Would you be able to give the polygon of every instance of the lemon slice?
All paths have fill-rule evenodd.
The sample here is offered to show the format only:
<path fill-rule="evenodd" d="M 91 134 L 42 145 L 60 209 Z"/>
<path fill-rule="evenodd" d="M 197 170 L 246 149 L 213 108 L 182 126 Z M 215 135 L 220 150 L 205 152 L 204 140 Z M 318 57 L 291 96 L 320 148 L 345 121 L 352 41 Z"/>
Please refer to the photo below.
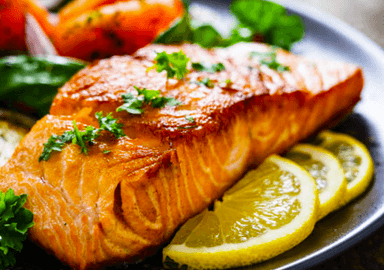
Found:
<path fill-rule="evenodd" d="M 298 244 L 310 234 L 314 227 L 318 213 L 318 193 L 315 181 L 305 170 L 290 160 L 272 155 L 255 170 L 251 171 L 233 187 L 225 193 L 222 199 L 215 202 L 212 210 L 206 210 L 202 213 L 187 221 L 176 234 L 172 241 L 163 251 L 163 258 L 164 266 L 168 268 L 219 269 L 243 266 L 266 260 L 283 252 Z"/>
<path fill-rule="evenodd" d="M 330 152 L 323 148 L 307 144 L 299 144 L 290 150 L 286 155 L 287 158 L 295 162 L 309 172 L 316 182 L 319 193 L 320 206 L 318 219 L 322 218 L 331 212 L 337 209 L 344 200 L 347 189 L 347 182 L 344 176 L 344 172 L 338 159 Z"/>
<path fill-rule="evenodd" d="M 328 131 L 324 131 L 318 135 L 315 143 L 333 153 L 339 161 L 344 171 L 344 174 L 347 181 L 347 190 L 344 201 L 341 205 L 344 205 L 364 192 L 370 183 L 373 176 L 374 167 L 372 159 L 366 146 L 354 138 L 348 135 Z"/>

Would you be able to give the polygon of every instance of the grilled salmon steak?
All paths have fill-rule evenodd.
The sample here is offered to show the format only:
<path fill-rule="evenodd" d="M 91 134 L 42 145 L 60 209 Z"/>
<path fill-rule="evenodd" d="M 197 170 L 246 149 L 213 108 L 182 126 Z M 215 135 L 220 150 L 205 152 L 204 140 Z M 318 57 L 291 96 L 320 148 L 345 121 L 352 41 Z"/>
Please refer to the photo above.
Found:
<path fill-rule="evenodd" d="M 27 207 L 33 212 L 35 225 L 30 231 L 31 238 L 66 264 L 77 269 L 95 269 L 108 265 L 124 262 L 133 262 L 155 253 L 172 235 L 179 226 L 218 198 L 250 168 L 258 165 L 270 154 L 283 152 L 299 141 L 336 122 L 349 113 L 359 100 L 363 84 L 362 70 L 356 65 L 304 59 L 281 50 L 276 51 L 267 45 L 243 43 L 224 49 L 205 50 L 195 45 L 169 46 L 151 45 L 141 49 L 132 56 L 115 57 L 97 62 L 82 70 L 60 89 L 52 105 L 50 113 L 37 123 L 19 145 L 10 161 L 0 169 L 0 190 L 13 188 L 16 194 L 28 193 Z M 86 155 L 82 154 L 78 145 L 66 144 L 61 152 L 54 152 L 48 160 L 39 162 L 39 158 L 49 137 L 73 129 L 73 119 L 80 131 L 88 125 L 97 126 L 94 115 L 98 112 L 111 113 L 124 125 L 125 136 L 118 139 L 106 132 L 96 139 Z M 166 71 L 158 72 L 152 68 L 157 52 L 178 52 L 182 50 L 190 59 L 190 63 L 202 63 L 206 66 L 221 63 L 225 69 L 203 71 L 189 66 L 190 72 L 182 79 L 167 79 Z M 180 101 L 182 105 L 159 108 L 144 104 L 141 116 L 115 110 L 124 103 L 122 95 L 127 92 L 137 96 L 135 87 L 160 90 L 161 96 L 172 97 Z M 274 67 L 258 57 L 267 52 L 275 54 Z M 284 68 L 276 71 L 276 64 Z"/>

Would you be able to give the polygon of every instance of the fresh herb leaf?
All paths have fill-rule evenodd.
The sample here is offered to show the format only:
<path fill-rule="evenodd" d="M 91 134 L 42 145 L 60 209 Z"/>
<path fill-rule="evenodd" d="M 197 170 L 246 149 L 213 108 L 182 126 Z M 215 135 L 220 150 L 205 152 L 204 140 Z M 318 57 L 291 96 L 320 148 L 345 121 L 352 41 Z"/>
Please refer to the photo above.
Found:
<path fill-rule="evenodd" d="M 229 79 L 228 79 L 224 82 L 228 85 L 231 85 L 233 82 Z"/>
<path fill-rule="evenodd" d="M 0 234 L 1 238 L 0 245 L 0 268 L 3 269 L 12 266 L 16 263 L 15 252 L 20 252 L 23 247 L 22 243 L 27 237 L 27 231 L 34 225 L 33 220 L 33 213 L 24 207 L 23 206 L 27 199 L 27 195 L 23 194 L 19 196 L 15 195 L 13 190 L 9 189 L 6 193 L 0 192 Z"/>
<path fill-rule="evenodd" d="M 278 62 L 277 63 L 276 54 L 275 50 L 274 51 L 262 53 L 258 52 L 253 52 L 251 53 L 251 57 L 255 57 L 254 56 L 258 57 L 260 61 L 260 65 L 265 65 L 272 69 L 279 71 L 277 72 L 282 72 L 289 71 L 289 67 L 283 65 Z"/>
<path fill-rule="evenodd" d="M 210 25 L 203 25 L 193 30 L 193 43 L 196 43 L 205 48 L 210 48 L 220 46 L 222 45 L 223 39 L 219 32 L 212 26 Z"/>
<path fill-rule="evenodd" d="M 151 100 L 158 98 L 160 95 L 160 91 L 158 90 L 149 90 L 145 88 L 141 89 L 139 87 L 135 86 L 134 87 L 136 91 L 137 91 L 139 96 L 142 95 L 144 98 L 144 103 L 148 104 L 152 101 Z"/>
<path fill-rule="evenodd" d="M 211 73 L 214 73 L 219 72 L 225 70 L 225 66 L 222 63 L 212 64 L 201 62 L 193 62 L 191 67 L 197 71 L 203 71 Z"/>
<path fill-rule="evenodd" d="M 187 63 L 188 63 L 190 59 L 181 51 L 170 54 L 168 54 L 164 51 L 160 53 L 157 53 L 157 55 L 155 59 L 156 63 L 154 64 L 153 68 L 156 68 L 157 72 L 161 72 L 165 70 L 167 73 L 167 78 L 173 78 L 175 77 L 180 80 L 181 79 L 188 73 L 187 67 Z"/>
<path fill-rule="evenodd" d="M 250 42 L 254 41 L 263 42 L 283 48 L 289 51 L 293 44 L 303 38 L 304 34 L 304 25 L 302 20 L 299 16 L 293 15 L 288 15 L 284 7 L 272 2 L 261 0 L 236 0 L 231 3 L 230 8 L 231 12 L 239 23 L 232 29 L 231 34 L 228 38 L 222 37 L 219 32 L 211 25 L 206 24 L 196 27 L 192 22 L 188 13 L 170 28 L 158 37 L 155 43 L 171 44 L 187 42 L 196 43 L 205 48 L 218 47 L 226 47 L 239 42 Z"/>
<path fill-rule="evenodd" d="M 42 153 L 39 158 L 39 162 L 43 160 L 47 161 L 53 151 L 61 152 L 63 148 L 65 143 L 70 143 L 79 145 L 81 148 L 81 153 L 88 154 L 88 149 L 87 145 L 93 145 L 95 140 L 100 136 L 102 131 L 108 131 L 114 134 L 115 137 L 118 138 L 125 136 L 125 135 L 122 129 L 122 124 L 117 123 L 117 120 L 113 118 L 111 113 L 104 117 L 102 112 L 97 112 L 95 115 L 99 123 L 99 129 L 92 126 L 86 126 L 84 130 L 82 131 L 79 130 L 75 121 L 73 121 L 74 130 L 66 131 L 61 135 L 59 136 L 55 134 L 49 138 L 47 143 L 44 143 L 44 148 Z"/>
<path fill-rule="evenodd" d="M 201 84 L 202 84 L 209 88 L 213 88 L 214 86 L 214 85 L 210 79 L 208 78 L 203 78 L 205 79 L 201 80 Z"/>
<path fill-rule="evenodd" d="M 195 123 L 195 119 L 191 116 L 190 115 L 186 115 L 185 118 L 188 122 L 193 123 Z"/>
<path fill-rule="evenodd" d="M 203 85 L 209 88 L 213 88 L 214 86 L 213 82 L 207 77 L 205 78 L 200 81 L 191 81 L 191 83 L 194 83 L 199 85 Z"/>
<path fill-rule="evenodd" d="M 122 111 L 124 110 L 132 114 L 139 114 L 143 113 L 142 105 L 143 107 L 144 103 L 150 105 L 154 108 L 162 108 L 166 106 L 175 106 L 182 105 L 182 103 L 176 99 L 172 97 L 160 97 L 160 90 L 149 90 L 145 88 L 141 89 L 135 86 L 134 87 L 138 93 L 137 97 L 130 93 L 124 95 L 129 95 L 129 99 L 123 98 L 126 102 L 116 110 L 118 111 Z"/>
<path fill-rule="evenodd" d="M 44 143 L 44 148 L 42 153 L 40 157 L 39 158 L 39 162 L 43 160 L 46 161 L 48 160 L 50 156 L 53 151 L 62 151 L 64 144 L 70 141 L 72 141 L 73 137 L 74 137 L 72 133 L 66 132 L 63 135 L 59 136 L 54 134 L 49 138 L 47 143 Z"/>
<path fill-rule="evenodd" d="M 135 114 L 138 115 L 144 112 L 143 111 L 142 109 L 141 109 L 143 105 L 143 101 L 134 96 L 134 95 L 130 93 L 126 93 L 122 95 L 123 101 L 124 99 L 124 103 L 122 106 L 118 107 L 116 111 L 118 112 L 121 111 L 126 111 L 131 114 Z"/>
<path fill-rule="evenodd" d="M 220 86 L 226 88 L 231 87 L 231 86 L 233 83 L 231 79 L 226 79 L 228 80 L 222 81 L 220 82 Z"/>
<path fill-rule="evenodd" d="M 75 136 L 74 137 L 72 140 L 73 145 L 74 144 L 78 144 L 81 148 L 81 153 L 83 153 L 87 155 L 88 151 L 86 144 L 85 145 L 86 138 L 83 137 L 83 134 L 86 132 L 80 132 L 76 124 L 75 120 L 73 120 L 73 124 L 74 128 L 73 132 Z M 93 138 L 89 138 L 90 141 L 93 141 Z"/>
<path fill-rule="evenodd" d="M 108 154 L 112 152 L 109 150 L 105 150 L 104 149 L 103 154 Z"/>
<path fill-rule="evenodd" d="M 125 135 L 124 131 L 122 130 L 123 124 L 119 123 L 117 123 L 117 119 L 113 118 L 111 113 L 109 113 L 105 118 L 102 113 L 103 112 L 97 112 L 95 116 L 99 123 L 99 129 L 105 130 L 110 132 L 113 133 L 116 138 L 124 137 Z"/>
<path fill-rule="evenodd" d="M 293 44 L 301 39 L 304 35 L 304 25 L 300 17 L 293 15 L 287 15 L 284 7 L 278 4 L 272 2 L 261 0 L 234 0 L 230 6 L 230 10 L 236 17 L 242 27 L 246 27 L 251 30 L 254 35 L 262 35 L 265 42 L 269 44 L 278 46 L 289 51 Z"/>
<path fill-rule="evenodd" d="M 192 42 L 193 38 L 193 31 L 190 26 L 190 22 L 189 15 L 186 13 L 182 18 L 170 26 L 171 27 L 158 36 L 154 43 L 163 44 L 177 44 L 182 43 L 186 41 Z"/>
<path fill-rule="evenodd" d="M 177 106 L 182 105 L 182 102 L 172 97 L 158 97 L 160 98 L 156 98 L 151 101 L 151 106 L 154 108 L 162 108 L 166 106 Z"/>
<path fill-rule="evenodd" d="M 191 126 L 180 126 L 176 128 L 178 129 L 190 129 L 198 127 L 196 126 L 198 125 L 195 125 Z"/>
<path fill-rule="evenodd" d="M 230 37 L 224 40 L 223 43 L 223 47 L 225 47 L 241 42 L 250 42 L 254 41 L 254 32 L 248 27 L 240 25 L 239 25 L 232 29 Z"/>
<path fill-rule="evenodd" d="M 135 86 L 133 87 L 138 91 L 138 95 L 142 95 L 144 99 L 144 103 L 149 104 L 154 108 L 161 108 L 167 106 L 177 106 L 182 104 L 181 102 L 176 99 L 172 97 L 160 97 L 160 90 L 149 90 L 145 88 L 141 89 Z"/>

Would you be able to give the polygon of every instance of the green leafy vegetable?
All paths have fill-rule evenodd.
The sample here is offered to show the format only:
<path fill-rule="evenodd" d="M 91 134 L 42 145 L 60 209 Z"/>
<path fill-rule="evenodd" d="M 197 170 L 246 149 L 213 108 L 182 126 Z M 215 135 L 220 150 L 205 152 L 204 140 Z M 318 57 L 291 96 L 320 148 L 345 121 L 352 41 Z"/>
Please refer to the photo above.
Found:
<path fill-rule="evenodd" d="M 241 27 L 245 27 L 251 30 L 253 34 L 261 34 L 263 37 L 265 42 L 269 44 L 278 46 L 289 51 L 293 44 L 301 39 L 304 35 L 304 26 L 300 16 L 288 15 L 284 7 L 278 4 L 272 2 L 261 0 L 234 0 L 230 6 L 230 10 L 236 17 L 239 22 Z"/>
<path fill-rule="evenodd" d="M 182 103 L 176 99 L 172 97 L 160 97 L 160 90 L 149 90 L 145 88 L 141 89 L 135 86 L 134 87 L 139 95 L 137 97 L 130 93 L 124 94 L 123 95 L 124 104 L 117 109 L 117 111 L 126 111 L 131 114 L 142 114 L 143 112 L 142 106 L 145 104 L 151 105 L 154 108 L 162 108 L 166 106 L 175 106 L 182 105 Z"/>
<path fill-rule="evenodd" d="M 299 16 L 293 15 L 288 15 L 284 7 L 275 3 L 263 0 L 234 0 L 230 6 L 230 10 L 238 22 L 236 26 L 233 28 L 229 37 L 225 38 L 211 25 L 205 24 L 194 28 L 188 13 L 171 27 L 157 38 L 156 43 L 168 44 L 173 43 L 191 42 L 196 43 L 203 47 L 209 48 L 214 47 L 226 47 L 239 42 L 243 42 L 260 41 L 286 49 L 290 50 L 293 44 L 301 39 L 304 35 L 304 25 L 302 20 Z"/>
<path fill-rule="evenodd" d="M 275 50 L 270 52 L 261 53 L 259 52 L 253 52 L 251 53 L 251 57 L 257 56 L 258 57 L 260 61 L 260 65 L 265 65 L 272 69 L 279 71 L 277 72 L 282 72 L 289 71 L 289 67 L 283 65 L 278 62 L 277 63 L 276 54 Z"/>
<path fill-rule="evenodd" d="M 34 225 L 32 212 L 23 207 L 28 195 L 24 194 L 17 196 L 15 195 L 13 190 L 9 189 L 6 193 L 0 192 L 0 264 L 0 268 L 3 269 L 14 265 L 16 261 L 15 256 L 15 252 L 20 252 L 23 247 L 22 243 L 26 238 L 28 229 Z"/>
<path fill-rule="evenodd" d="M 169 29 L 168 29 L 158 37 L 155 41 L 155 43 L 162 44 L 177 44 L 182 43 L 186 41 L 192 42 L 193 38 L 193 32 L 190 26 L 190 22 L 189 15 L 185 14 L 182 18 L 171 25 Z"/>
<path fill-rule="evenodd" d="M 124 99 L 124 103 L 122 106 L 118 107 L 116 111 L 118 112 L 121 111 L 126 111 L 131 114 L 135 114 L 138 115 L 144 112 L 143 111 L 142 109 L 141 109 L 143 105 L 143 101 L 134 96 L 134 95 L 130 93 L 126 93 L 122 95 L 123 101 Z"/>
<path fill-rule="evenodd" d="M 81 153 L 88 154 L 88 149 L 87 145 L 93 145 L 95 140 L 100 136 L 102 131 L 108 131 L 114 134 L 115 137 L 118 138 L 125 136 L 125 135 L 122 129 L 122 124 L 118 123 L 116 119 L 113 118 L 111 113 L 104 117 L 102 112 L 97 112 L 95 116 L 99 123 L 99 129 L 92 126 L 86 126 L 84 130 L 82 131 L 79 130 L 75 121 L 73 121 L 74 130 L 65 131 L 62 135 L 59 136 L 55 134 L 49 138 L 47 143 L 44 143 L 44 148 L 39 160 L 40 163 L 42 160 L 47 161 L 50 157 L 51 153 L 54 151 L 58 152 L 62 151 L 65 143 L 70 143 L 79 145 L 81 149 Z"/>
<path fill-rule="evenodd" d="M 113 118 L 111 113 L 104 117 L 102 112 L 98 112 L 95 114 L 97 121 L 98 119 L 100 133 L 103 129 L 104 130 L 111 132 L 117 139 L 121 137 L 124 137 L 125 135 L 122 128 L 123 128 L 123 124 L 119 123 L 117 123 L 117 119 Z"/>
<path fill-rule="evenodd" d="M 72 135 L 70 139 L 68 138 L 69 136 L 68 132 L 65 132 L 63 135 L 59 136 L 54 134 L 49 138 L 47 143 L 44 144 L 44 148 L 42 153 L 40 157 L 39 158 L 39 162 L 41 162 L 43 160 L 47 161 L 53 151 L 62 151 L 62 149 L 65 143 L 71 141 L 72 141 Z"/>
<path fill-rule="evenodd" d="M 223 42 L 223 39 L 219 32 L 212 26 L 210 25 L 203 25 L 193 30 L 193 38 L 191 42 L 196 43 L 205 48 L 210 48 L 215 47 L 222 46 Z"/>
<path fill-rule="evenodd" d="M 77 126 L 75 121 L 73 119 L 74 131 L 73 129 L 73 134 L 72 143 L 75 144 L 79 145 L 81 148 L 81 153 L 83 153 L 87 155 L 88 151 L 88 150 L 86 143 L 87 141 L 93 144 L 94 139 L 95 139 L 100 135 L 95 132 L 97 130 L 93 127 L 89 128 L 84 131 L 80 132 Z"/>
<path fill-rule="evenodd" d="M 57 89 L 70 79 L 75 73 L 86 66 L 87 63 L 68 59 L 68 58 L 56 56 L 38 57 L 34 57 L 22 55 L 11 56 L 0 58 L 0 101 L 1 105 L 13 110 L 17 110 L 29 113 L 33 113 L 41 117 L 48 113 L 50 107 L 53 99 L 57 92 Z"/>
<path fill-rule="evenodd" d="M 193 62 L 192 64 L 192 68 L 198 71 L 203 71 L 211 73 L 214 73 L 225 70 L 225 66 L 221 63 L 214 64 L 210 64 L 201 62 Z"/>
<path fill-rule="evenodd" d="M 195 119 L 191 116 L 190 115 L 186 115 L 185 117 L 187 121 L 191 123 L 195 123 Z"/>
<path fill-rule="evenodd" d="M 175 77 L 178 79 L 182 79 L 188 72 L 187 67 L 187 63 L 188 63 L 190 59 L 181 51 L 170 54 L 168 54 L 164 51 L 165 52 L 157 53 L 157 57 L 155 59 L 156 63 L 154 64 L 153 68 L 156 68 L 157 72 L 161 72 L 165 70 L 167 73 L 167 78 L 171 78 Z"/>
<path fill-rule="evenodd" d="M 200 81 L 191 81 L 191 83 L 194 83 L 199 85 L 203 85 L 209 88 L 213 88 L 214 86 L 213 82 L 208 78 L 207 77 L 205 78 Z"/>
<path fill-rule="evenodd" d="M 233 84 L 233 83 L 230 79 L 226 79 L 228 80 L 224 80 L 226 81 L 224 82 L 227 87 Z"/>

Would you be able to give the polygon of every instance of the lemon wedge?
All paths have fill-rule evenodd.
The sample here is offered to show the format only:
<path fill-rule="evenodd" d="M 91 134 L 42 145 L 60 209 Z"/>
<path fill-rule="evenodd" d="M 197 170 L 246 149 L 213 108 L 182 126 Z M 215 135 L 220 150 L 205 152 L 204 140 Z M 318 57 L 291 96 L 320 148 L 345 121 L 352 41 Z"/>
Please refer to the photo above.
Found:
<path fill-rule="evenodd" d="M 319 203 L 318 193 L 315 181 L 306 170 L 289 160 L 272 154 L 255 170 L 248 172 L 246 176 L 224 194 L 222 199 L 215 202 L 212 210 L 207 210 L 187 221 L 179 230 L 171 242 L 163 251 L 163 258 L 164 266 L 168 268 L 219 269 L 244 266 L 266 260 L 279 254 L 295 246 L 307 237 L 312 231 L 317 220 Z"/>
<path fill-rule="evenodd" d="M 322 218 L 331 212 L 337 209 L 344 200 L 347 189 L 347 182 L 344 176 L 344 172 L 338 159 L 330 152 L 326 149 L 308 144 L 299 144 L 292 148 L 286 155 L 287 158 L 295 162 L 309 172 L 316 182 L 319 193 L 320 206 L 318 219 Z"/>
<path fill-rule="evenodd" d="M 340 162 L 343 169 L 345 177 L 347 181 L 347 191 L 344 200 L 340 206 L 344 205 L 364 192 L 369 185 L 373 177 L 374 167 L 372 159 L 366 146 L 356 139 L 348 135 L 337 133 L 330 131 L 324 131 L 319 134 L 315 141 L 315 144 L 321 146 L 334 154 Z"/>

